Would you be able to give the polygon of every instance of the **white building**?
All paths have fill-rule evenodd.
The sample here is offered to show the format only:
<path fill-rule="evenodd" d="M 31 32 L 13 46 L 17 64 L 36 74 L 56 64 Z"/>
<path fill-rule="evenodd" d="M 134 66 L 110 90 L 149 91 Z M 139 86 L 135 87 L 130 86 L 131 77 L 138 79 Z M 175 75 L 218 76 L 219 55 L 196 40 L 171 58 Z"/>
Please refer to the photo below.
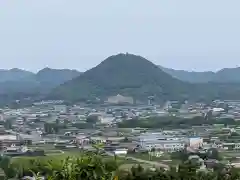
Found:
<path fill-rule="evenodd" d="M 107 103 L 114 104 L 124 104 L 122 103 L 126 104 L 124 103 L 132 104 L 134 103 L 134 99 L 131 97 L 123 96 L 119 94 L 115 96 L 108 97 L 107 102 Z"/>
<path fill-rule="evenodd" d="M 160 133 L 156 133 L 152 134 L 150 133 L 146 133 L 144 134 L 139 136 L 138 140 L 137 141 L 138 145 L 144 149 L 150 150 L 154 148 L 158 150 L 167 151 L 177 151 L 183 149 L 187 143 L 186 139 L 182 138 L 173 137 L 173 136 L 164 135 Z"/>

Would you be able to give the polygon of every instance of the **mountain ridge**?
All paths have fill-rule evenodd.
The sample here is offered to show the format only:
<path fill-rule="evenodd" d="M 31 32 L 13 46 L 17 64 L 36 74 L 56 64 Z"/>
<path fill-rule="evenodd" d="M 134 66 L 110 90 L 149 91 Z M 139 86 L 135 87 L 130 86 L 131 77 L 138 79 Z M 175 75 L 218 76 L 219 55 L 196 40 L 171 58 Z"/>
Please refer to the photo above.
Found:
<path fill-rule="evenodd" d="M 239 82 L 240 84 L 240 67 L 230 68 L 223 68 L 215 72 L 213 71 L 197 71 L 179 70 L 171 68 L 164 67 L 160 65 L 157 66 L 165 72 L 171 75 L 171 76 L 180 80 L 192 83 L 196 83 L 217 82 L 225 83 L 234 82 Z M 40 76 L 44 72 L 53 71 L 58 72 L 62 72 L 66 71 L 68 72 L 67 76 L 69 76 L 69 74 L 73 74 L 78 75 L 82 73 L 84 73 L 74 69 L 69 69 L 65 68 L 61 69 L 57 69 L 46 67 L 42 69 L 35 73 L 27 70 L 17 68 L 7 69 L 0 69 L 0 84 L 1 82 L 12 81 L 22 81 L 20 80 L 26 81 L 28 77 L 35 76 Z M 50 77 L 43 77 L 43 79 L 47 79 Z M 67 81 L 70 78 L 66 78 Z M 63 78 L 65 78 L 64 75 Z M 39 80 L 42 81 L 44 80 Z"/>
<path fill-rule="evenodd" d="M 238 79 L 238 72 L 240 75 L 240 68 L 225 68 L 215 73 L 210 71 L 208 72 L 190 72 L 182 70 L 176 70 L 157 66 L 150 61 L 143 57 L 131 54 L 123 54 L 121 53 L 107 58 L 95 67 L 83 73 L 76 71 L 78 70 L 44 68 L 36 73 L 34 73 L 16 68 L 8 70 L 0 70 L 0 95 L 4 95 L 13 96 L 13 94 L 38 94 L 42 96 L 48 95 L 47 97 L 51 99 L 52 98 L 71 100 L 79 100 L 99 97 L 106 98 L 106 97 L 119 94 L 132 96 L 138 99 L 144 98 L 146 100 L 148 96 L 153 96 L 160 100 L 186 98 L 236 98 L 240 92 L 240 78 Z M 220 77 L 217 81 L 216 74 Z M 181 77 L 182 72 L 185 76 Z"/>
<path fill-rule="evenodd" d="M 57 69 L 45 68 L 35 73 L 28 71 L 16 68 L 11 69 L 7 70 L 1 69 L 0 72 L 0 94 L 19 93 L 25 92 L 41 91 L 46 92 L 50 90 L 50 89 L 76 77 L 80 75 L 81 73 L 75 70 L 63 69 Z"/>
<path fill-rule="evenodd" d="M 224 68 L 215 72 L 211 71 L 196 72 L 196 71 L 177 70 L 169 68 L 163 67 L 164 66 L 159 66 L 159 68 L 163 70 L 163 71 L 180 80 L 193 83 L 203 83 L 210 82 L 229 83 L 240 83 L 240 67 L 232 68 Z"/>

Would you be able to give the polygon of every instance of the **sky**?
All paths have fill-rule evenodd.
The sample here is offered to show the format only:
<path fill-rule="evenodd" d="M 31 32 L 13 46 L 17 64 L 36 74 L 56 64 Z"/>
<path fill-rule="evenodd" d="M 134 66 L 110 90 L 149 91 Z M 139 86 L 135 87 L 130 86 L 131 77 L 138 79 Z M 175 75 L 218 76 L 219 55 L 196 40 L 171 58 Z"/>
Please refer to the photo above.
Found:
<path fill-rule="evenodd" d="M 108 56 L 120 53 L 130 53 L 143 56 L 156 64 L 177 69 L 193 70 L 195 71 L 218 70 L 225 67 L 236 67 L 240 65 L 240 0 L 234 0 L 118 0 L 19 0 L 0 0 L 0 69 L 20 68 L 33 71 L 35 72 L 44 67 L 78 69 L 76 70 L 84 71 L 95 66 L 108 57 Z"/>

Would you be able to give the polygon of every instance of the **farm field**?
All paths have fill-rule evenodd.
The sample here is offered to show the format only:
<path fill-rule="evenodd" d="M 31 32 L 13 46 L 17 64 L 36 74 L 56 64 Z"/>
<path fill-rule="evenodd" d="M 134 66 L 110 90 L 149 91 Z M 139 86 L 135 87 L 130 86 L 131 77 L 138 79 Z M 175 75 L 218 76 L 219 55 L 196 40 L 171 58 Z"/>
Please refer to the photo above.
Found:
<path fill-rule="evenodd" d="M 32 162 L 35 161 L 40 161 L 45 164 L 46 162 L 46 164 L 50 161 L 56 162 L 56 163 L 64 160 L 69 157 L 70 159 L 73 158 L 81 158 L 83 154 L 83 151 L 79 149 L 76 148 L 72 149 L 65 149 L 63 150 L 57 149 L 52 145 L 42 145 L 40 146 L 34 146 L 34 149 L 44 149 L 45 153 L 45 156 L 20 156 L 14 157 L 11 159 L 12 163 L 13 164 L 17 166 L 28 167 L 30 167 Z M 116 159 L 118 164 L 120 165 L 127 164 L 138 164 L 134 161 L 129 159 L 127 159 L 121 157 L 117 157 Z M 114 160 L 114 157 L 107 156 L 103 155 L 104 161 L 109 161 Z M 31 148 L 33 147 L 28 147 Z"/>

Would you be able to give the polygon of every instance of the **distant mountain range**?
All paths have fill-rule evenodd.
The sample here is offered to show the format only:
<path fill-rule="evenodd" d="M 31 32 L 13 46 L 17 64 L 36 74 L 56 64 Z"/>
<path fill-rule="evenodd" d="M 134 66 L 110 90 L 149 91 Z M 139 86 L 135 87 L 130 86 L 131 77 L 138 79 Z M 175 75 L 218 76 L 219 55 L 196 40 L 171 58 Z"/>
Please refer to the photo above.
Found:
<path fill-rule="evenodd" d="M 29 97 L 42 97 L 52 99 L 61 99 L 71 101 L 85 100 L 90 99 L 99 98 L 103 99 L 109 96 L 120 94 L 134 97 L 139 100 L 146 100 L 149 96 L 153 96 L 159 100 L 196 99 L 194 100 L 205 99 L 240 99 L 240 68 L 223 69 L 217 72 L 191 72 L 166 68 L 156 65 L 142 57 L 131 54 L 117 54 L 106 59 L 97 66 L 83 73 L 74 70 L 64 69 L 59 70 L 47 68 L 43 69 L 36 73 L 25 71 L 20 69 L 0 70 L 0 101 L 7 101 L 15 99 Z"/>
<path fill-rule="evenodd" d="M 0 70 L 0 94 L 26 93 L 30 93 L 38 91 L 44 92 L 48 92 L 49 91 L 53 88 L 59 85 L 80 75 L 81 73 L 75 70 L 64 69 L 58 70 L 60 69 L 55 69 L 45 68 L 36 73 L 36 74 L 31 72 L 15 68 L 14 69 L 6 70 Z"/>
<path fill-rule="evenodd" d="M 203 72 L 199 72 L 180 70 L 176 70 L 159 66 L 163 71 L 180 80 L 193 83 L 203 83 L 210 82 L 229 83 L 240 83 L 240 67 L 234 68 L 225 68 L 220 70 L 216 72 L 208 71 Z"/>

